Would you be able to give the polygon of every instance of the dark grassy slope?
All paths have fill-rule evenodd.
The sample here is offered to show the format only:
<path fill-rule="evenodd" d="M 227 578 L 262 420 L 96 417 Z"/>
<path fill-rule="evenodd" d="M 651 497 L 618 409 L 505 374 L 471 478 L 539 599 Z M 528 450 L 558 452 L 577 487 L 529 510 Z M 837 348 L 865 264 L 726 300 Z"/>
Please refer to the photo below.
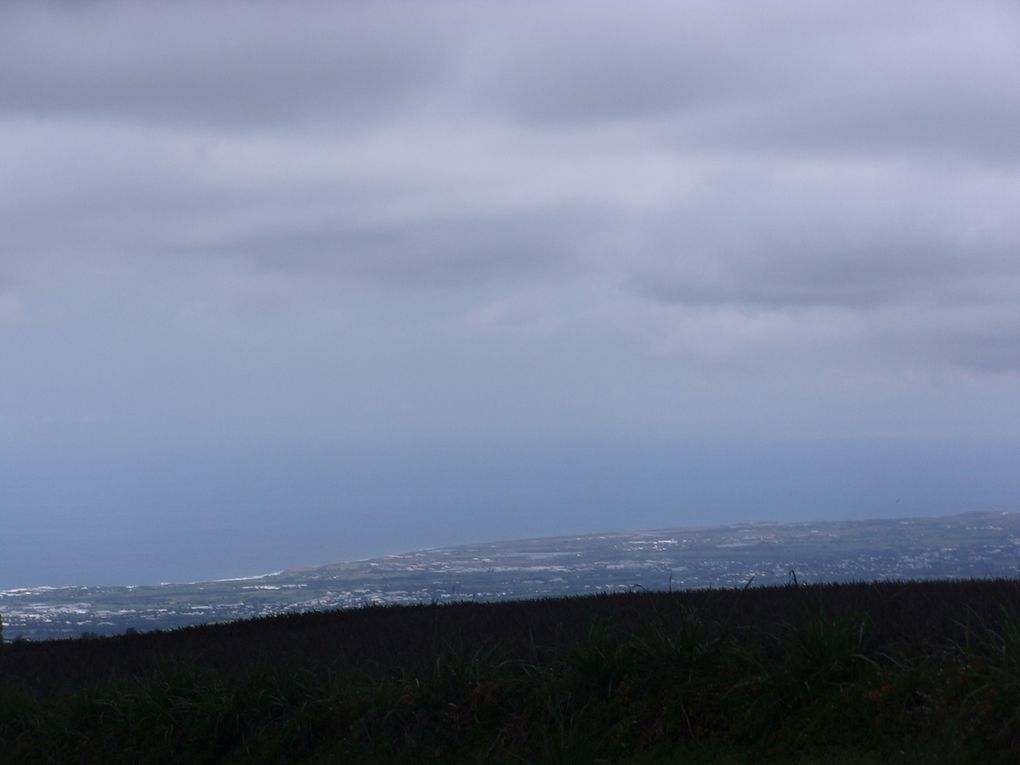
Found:
<path fill-rule="evenodd" d="M 0 654 L 0 762 L 274 762 L 335 761 L 368 762 L 797 761 L 814 762 L 837 751 L 854 761 L 1014 762 L 1020 755 L 1020 583 L 1003 581 L 894 583 L 655 593 L 503 603 L 379 608 L 286 616 L 176 631 L 113 638 L 8 645 Z"/>

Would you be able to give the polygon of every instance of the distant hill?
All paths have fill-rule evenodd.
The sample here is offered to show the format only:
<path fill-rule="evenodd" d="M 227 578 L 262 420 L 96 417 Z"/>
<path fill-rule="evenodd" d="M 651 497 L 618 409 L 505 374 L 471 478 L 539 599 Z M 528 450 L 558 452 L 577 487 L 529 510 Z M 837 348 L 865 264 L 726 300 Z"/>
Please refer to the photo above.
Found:
<path fill-rule="evenodd" d="M 880 581 L 1017 577 L 1020 563 L 1020 513 L 994 512 L 931 518 L 881 519 L 833 522 L 755 523 L 608 533 L 498 542 L 434 549 L 223 581 L 129 587 L 24 588 L 0 592 L 0 609 L 8 639 L 21 635 L 32 639 L 77 636 L 84 632 L 115 634 L 130 628 L 147 630 L 281 613 L 380 604 L 409 604 L 465 600 L 488 601 L 619 591 L 685 589 L 812 582 Z"/>

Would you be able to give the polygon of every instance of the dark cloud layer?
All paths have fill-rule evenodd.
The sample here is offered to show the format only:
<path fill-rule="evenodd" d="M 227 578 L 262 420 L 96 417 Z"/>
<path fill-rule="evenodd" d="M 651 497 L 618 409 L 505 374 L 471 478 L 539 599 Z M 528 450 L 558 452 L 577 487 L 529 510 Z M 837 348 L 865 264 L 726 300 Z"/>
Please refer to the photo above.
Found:
<path fill-rule="evenodd" d="M 272 3 L 114 3 L 56 6 L 19 4 L 5 13 L 0 62 L 5 72 L 1 110 L 10 115 L 43 118 L 56 116 L 135 120 L 150 124 L 213 127 L 241 131 L 328 117 L 340 126 L 386 117 L 418 95 L 421 87 L 435 80 L 443 68 L 451 38 L 440 18 L 426 30 L 417 28 L 417 15 L 395 6 L 374 13 L 369 6 L 352 3 L 331 8 L 324 3 L 289 9 Z"/>
<path fill-rule="evenodd" d="M 660 119 L 677 141 L 710 147 L 858 153 L 935 151 L 1016 162 L 1020 141 L 1011 127 L 1020 116 L 1020 56 L 1015 45 L 1020 13 L 1009 2 L 941 3 L 762 3 L 751 8 L 733 3 L 634 3 L 623 14 L 615 4 L 561 2 L 535 5 L 443 3 L 322 4 L 305 2 L 288 8 L 272 3 L 108 3 L 62 6 L 15 3 L 5 10 L 0 61 L 3 73 L 0 108 L 7 115 L 83 117 L 247 130 L 318 121 L 335 129 L 406 117 L 415 112 L 439 112 L 452 117 L 509 119 L 549 127 Z"/>
<path fill-rule="evenodd" d="M 37 378 L 70 379 L 81 348 L 119 336 L 101 355 L 111 378 L 131 379 L 127 419 L 166 401 L 165 423 L 194 408 L 196 422 L 239 388 L 235 402 L 276 401 L 258 414 L 268 430 L 308 421 L 327 430 L 382 420 L 466 428 L 481 422 L 572 426 L 603 415 L 618 423 L 683 420 L 674 389 L 722 391 L 712 380 L 770 380 L 817 396 L 806 419 L 839 407 L 825 393 L 858 380 L 865 399 L 915 395 L 908 382 L 940 374 L 948 386 L 990 385 L 989 401 L 1016 403 L 995 381 L 1020 371 L 1020 215 L 1020 10 L 1007 2 L 807 3 L 578 3 L 547 3 L 8 3 L 0 11 L 0 333 L 50 354 L 8 378 L 0 407 L 60 418 L 79 410 L 118 411 L 119 399 L 97 380 L 85 402 L 71 386 L 43 397 Z M 147 337 L 188 385 L 144 387 Z M 722 392 L 698 411 L 737 418 Z M 281 376 L 264 358 L 287 358 L 294 374 Z M 942 416 L 918 403 L 917 418 Z M 731 395 L 753 409 L 754 393 Z M 362 404 L 340 407 L 332 393 Z"/>

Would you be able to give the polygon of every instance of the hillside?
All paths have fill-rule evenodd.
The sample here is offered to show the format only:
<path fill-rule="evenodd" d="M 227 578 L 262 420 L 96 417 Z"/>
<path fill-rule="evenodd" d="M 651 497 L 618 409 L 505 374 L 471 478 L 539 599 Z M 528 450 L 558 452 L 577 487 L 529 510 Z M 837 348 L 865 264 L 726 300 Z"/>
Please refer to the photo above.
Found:
<path fill-rule="evenodd" d="M 166 632 L 88 639 L 16 643 L 0 651 L 0 750 L 4 762 L 265 762 L 638 762 L 1015 762 L 1020 753 L 1020 582 L 986 581 L 826 585 L 624 594 L 511 602 L 368 608 L 275 617 Z"/>

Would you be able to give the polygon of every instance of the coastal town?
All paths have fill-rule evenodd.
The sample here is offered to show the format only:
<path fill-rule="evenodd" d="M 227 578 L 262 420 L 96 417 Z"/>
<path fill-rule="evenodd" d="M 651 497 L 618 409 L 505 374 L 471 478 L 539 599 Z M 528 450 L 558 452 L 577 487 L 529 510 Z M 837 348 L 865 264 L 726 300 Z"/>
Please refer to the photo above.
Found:
<path fill-rule="evenodd" d="M 311 568 L 303 568 L 218 581 L 127 586 L 22 587 L 0 591 L 0 608 L 5 640 L 97 637 L 127 632 L 175 628 L 300 611 L 477 600 L 488 601 L 627 591 L 749 587 L 831 582 L 964 578 L 1016 578 L 1020 572 L 1020 513 L 990 512 L 941 517 L 806 523 L 754 523 L 712 527 L 666 529 L 498 542 L 419 551 Z"/>

